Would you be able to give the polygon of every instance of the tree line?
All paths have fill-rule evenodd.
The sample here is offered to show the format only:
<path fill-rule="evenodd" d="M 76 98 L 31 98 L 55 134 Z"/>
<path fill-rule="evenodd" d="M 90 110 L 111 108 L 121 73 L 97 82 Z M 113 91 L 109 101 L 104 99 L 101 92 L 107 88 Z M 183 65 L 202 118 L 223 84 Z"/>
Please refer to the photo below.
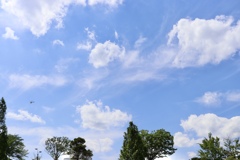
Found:
<path fill-rule="evenodd" d="M 219 137 L 213 137 L 211 132 L 210 134 L 209 132 L 208 137 L 209 138 L 205 138 L 201 141 L 203 142 L 199 144 L 200 148 L 198 151 L 198 157 L 194 157 L 190 159 L 193 160 L 236 160 L 240 159 L 240 147 L 239 138 L 234 139 L 228 138 L 224 139 L 223 141 L 223 145 L 221 145 L 221 141 Z"/>
<path fill-rule="evenodd" d="M 176 149 L 174 146 L 174 137 L 167 131 L 163 129 L 155 130 L 150 132 L 147 130 L 141 130 L 139 131 L 137 126 L 133 122 L 129 122 L 129 125 L 126 132 L 124 132 L 123 143 L 122 147 L 120 151 L 119 160 L 152 160 L 169 156 L 175 153 Z M 233 139 L 229 138 L 223 139 L 223 146 L 222 146 L 218 137 L 213 137 L 211 133 L 209 133 L 208 138 L 204 138 L 201 143 L 199 143 L 200 148 L 198 151 L 198 156 L 190 159 L 191 160 L 233 160 L 240 159 L 240 147 L 239 138 Z M 58 160 L 61 155 L 66 154 L 71 156 L 71 160 L 88 160 L 92 159 L 93 154 L 91 150 L 87 149 L 86 142 L 84 138 L 78 137 L 71 140 L 66 137 L 55 137 L 49 138 L 45 141 L 45 150 L 54 160 Z M 22 138 L 18 135 L 8 134 L 6 125 L 5 120 L 5 116 L 7 108 L 4 98 L 0 99 L 0 160 L 9 160 L 13 159 L 22 160 L 27 156 L 28 152 L 25 148 Z M 38 156 L 33 159 L 41 160 Z"/>
<path fill-rule="evenodd" d="M 93 155 L 92 151 L 86 148 L 85 141 L 86 140 L 80 137 L 75 138 L 72 140 L 66 137 L 51 137 L 53 138 L 48 138 L 45 142 L 45 148 L 47 152 L 53 159 L 54 160 L 58 160 L 61 155 L 63 154 L 67 154 L 71 156 L 71 160 L 90 160 Z M 28 154 L 28 150 L 25 149 L 25 144 L 24 146 L 23 139 L 18 135 L 16 135 L 8 134 L 5 118 L 7 107 L 4 99 L 3 97 L 0 101 L 0 160 L 13 160 L 11 159 L 23 160 Z M 38 155 L 33 159 L 37 160 L 40 160 L 40 156 L 39 158 Z"/>

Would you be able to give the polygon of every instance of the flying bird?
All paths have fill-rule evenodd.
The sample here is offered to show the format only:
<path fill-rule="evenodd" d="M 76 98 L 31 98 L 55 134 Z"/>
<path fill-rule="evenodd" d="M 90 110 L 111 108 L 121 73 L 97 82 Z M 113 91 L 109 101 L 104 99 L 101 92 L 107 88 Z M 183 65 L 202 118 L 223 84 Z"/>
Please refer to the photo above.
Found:
<path fill-rule="evenodd" d="M 34 103 L 34 101 L 30 101 L 30 104 Z"/>

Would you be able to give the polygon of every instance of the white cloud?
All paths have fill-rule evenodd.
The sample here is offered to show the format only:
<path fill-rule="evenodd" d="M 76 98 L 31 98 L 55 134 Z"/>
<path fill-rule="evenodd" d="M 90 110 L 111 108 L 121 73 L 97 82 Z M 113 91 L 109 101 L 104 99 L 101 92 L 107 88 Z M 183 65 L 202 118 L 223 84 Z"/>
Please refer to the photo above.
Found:
<path fill-rule="evenodd" d="M 86 33 L 87 31 L 88 39 L 89 39 L 93 41 L 96 41 L 95 34 L 95 32 L 94 31 L 90 31 L 89 28 L 85 28 Z"/>
<path fill-rule="evenodd" d="M 37 36 L 40 36 L 45 34 L 51 26 L 52 22 L 56 22 L 56 26 L 57 28 L 61 28 L 63 26 L 62 22 L 63 17 L 66 15 L 68 7 L 71 4 L 79 4 L 85 6 L 86 4 L 85 0 L 59 0 L 55 1 L 43 0 L 39 1 L 25 0 L 16 0 L 12 1 L 8 0 L 1 0 L 1 8 L 7 12 L 11 14 L 16 16 L 26 28 L 30 29 L 33 34 Z"/>
<path fill-rule="evenodd" d="M 227 92 L 225 95 L 227 101 L 234 102 L 240 102 L 240 92 L 238 91 L 234 91 L 230 92 Z"/>
<path fill-rule="evenodd" d="M 194 152 L 188 152 L 188 155 L 189 159 L 194 158 L 192 157 L 197 157 L 197 154 Z"/>
<path fill-rule="evenodd" d="M 115 31 L 114 34 L 115 35 L 115 39 L 118 39 L 119 37 L 118 33 Z"/>
<path fill-rule="evenodd" d="M 227 138 L 230 134 L 232 138 L 235 138 L 240 136 L 240 130 L 239 126 L 240 116 L 236 116 L 231 118 L 219 117 L 218 116 L 214 114 L 209 113 L 207 114 L 203 114 L 198 116 L 196 115 L 190 115 L 187 120 L 183 120 L 181 121 L 181 125 L 186 132 L 190 131 L 194 131 L 199 137 L 205 137 L 207 136 L 210 131 L 213 135 L 218 136 L 221 138 Z"/>
<path fill-rule="evenodd" d="M 13 119 L 23 121 L 28 121 L 28 120 L 35 123 L 40 123 L 45 124 L 45 121 L 41 119 L 42 118 L 37 115 L 32 114 L 27 111 L 23 110 L 18 110 L 18 113 L 8 112 L 6 117 L 10 119 Z"/>
<path fill-rule="evenodd" d="M 227 92 L 209 92 L 203 93 L 205 94 L 201 97 L 197 98 L 196 102 L 201 103 L 205 105 L 211 106 L 215 106 L 219 105 L 223 102 L 240 102 L 240 92 L 238 91 L 231 91 Z"/>
<path fill-rule="evenodd" d="M 102 4 L 107 5 L 111 7 L 117 7 L 117 6 L 122 4 L 124 0 L 88 0 L 88 4 L 91 6 L 92 5 Z"/>
<path fill-rule="evenodd" d="M 77 58 L 63 58 L 65 59 L 60 59 L 54 67 L 57 71 L 61 73 L 62 72 L 67 71 L 70 65 L 75 63 L 79 61 L 79 59 Z"/>
<path fill-rule="evenodd" d="M 94 67 L 97 68 L 106 66 L 112 61 L 116 59 L 122 59 L 125 53 L 125 48 L 122 48 L 117 45 L 116 44 L 109 41 L 104 42 L 106 43 L 99 43 L 92 49 L 90 54 L 89 57 L 89 63 L 93 64 Z"/>
<path fill-rule="evenodd" d="M 203 19 L 198 19 L 193 20 L 189 19 L 180 19 L 178 22 L 169 33 L 168 45 L 175 47 L 177 54 L 174 58 L 172 65 L 175 67 L 182 68 L 192 66 L 201 66 L 205 65 L 209 63 L 213 64 L 217 64 L 224 60 L 225 60 L 234 55 L 240 48 L 240 35 L 239 37 L 240 29 L 240 20 L 235 24 L 232 17 L 222 16 L 218 16 L 214 19 L 207 20 Z"/>
<path fill-rule="evenodd" d="M 79 112 L 81 116 L 82 124 L 82 125 L 84 128 L 88 128 L 96 130 L 106 130 L 112 127 L 119 127 L 123 126 L 128 122 L 131 120 L 131 115 L 129 115 L 117 109 L 115 109 L 111 110 L 109 106 L 107 106 L 103 107 L 101 102 L 96 103 L 88 101 L 86 105 L 80 106 L 77 107 L 77 112 Z"/>
<path fill-rule="evenodd" d="M 140 36 L 138 40 L 136 41 L 134 46 L 135 48 L 139 48 L 147 39 L 147 38 Z"/>
<path fill-rule="evenodd" d="M 184 130 L 184 132 L 179 132 L 175 133 L 174 138 L 175 146 L 180 147 L 190 147 L 197 144 L 201 142 L 201 140 L 205 137 L 207 137 L 210 132 L 215 136 L 220 137 L 218 138 L 223 139 L 229 137 L 230 134 L 232 138 L 236 138 L 240 136 L 240 130 L 239 126 L 240 116 L 236 116 L 231 118 L 220 117 L 214 114 L 209 113 L 207 114 L 203 114 L 198 116 L 196 115 L 190 115 L 187 120 L 182 120 L 180 125 L 181 125 Z"/>
<path fill-rule="evenodd" d="M 13 74 L 9 76 L 9 81 L 10 87 L 15 88 L 19 88 L 25 90 L 31 89 L 32 88 L 39 87 L 43 85 L 61 86 L 65 85 L 67 81 L 64 77 L 58 76 L 48 76 L 50 77 L 43 75 L 30 75 L 26 74 L 22 75 L 17 74 Z"/>
<path fill-rule="evenodd" d="M 54 40 L 53 43 L 53 45 L 57 45 L 64 46 L 64 45 L 63 41 L 59 40 Z"/>
<path fill-rule="evenodd" d="M 3 38 L 8 39 L 18 40 L 19 38 L 16 36 L 15 36 L 14 32 L 11 28 L 7 27 L 5 29 L 6 33 L 2 35 Z"/>
<path fill-rule="evenodd" d="M 83 50 L 90 51 L 92 48 L 92 42 L 88 41 L 84 43 L 78 43 L 77 46 L 78 51 L 79 50 Z"/>
<path fill-rule="evenodd" d="M 197 99 L 197 102 L 201 103 L 205 105 L 217 105 L 221 104 L 222 99 L 220 98 L 222 98 L 222 94 L 218 92 L 206 92 L 203 96 Z"/>
<path fill-rule="evenodd" d="M 97 89 L 101 87 L 102 87 L 101 80 L 102 80 L 109 75 L 108 71 L 106 70 L 101 70 L 101 72 L 95 71 L 87 71 L 83 78 L 79 80 L 78 85 L 82 87 L 83 88 L 91 89 L 95 88 L 93 89 Z"/>
<path fill-rule="evenodd" d="M 87 139 L 88 146 L 95 152 L 107 152 L 111 150 L 112 149 L 113 141 L 112 139 L 108 138 L 102 138 L 98 139 Z"/>
<path fill-rule="evenodd" d="M 55 111 L 55 108 L 44 106 L 42 107 L 44 112 L 47 113 L 49 113 Z"/>
<path fill-rule="evenodd" d="M 188 135 L 181 132 L 178 132 L 174 134 L 174 143 L 175 147 L 190 147 L 198 143 L 200 141 L 193 138 L 190 139 Z"/>

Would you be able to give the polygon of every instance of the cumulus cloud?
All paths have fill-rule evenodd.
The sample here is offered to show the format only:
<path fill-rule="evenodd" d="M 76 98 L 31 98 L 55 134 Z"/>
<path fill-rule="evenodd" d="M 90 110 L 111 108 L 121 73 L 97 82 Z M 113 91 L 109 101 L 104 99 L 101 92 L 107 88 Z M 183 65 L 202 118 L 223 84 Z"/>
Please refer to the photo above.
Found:
<path fill-rule="evenodd" d="M 131 120 L 131 115 L 128 114 L 117 109 L 113 109 L 111 110 L 109 106 L 105 106 L 103 107 L 101 102 L 96 103 L 88 101 L 86 105 L 80 106 L 77 107 L 77 112 L 80 113 L 81 118 L 83 127 L 86 128 L 97 130 L 104 130 L 108 129 L 112 127 L 120 127 L 124 125 Z"/>
<path fill-rule="evenodd" d="M 12 119 L 23 121 L 28 121 L 28 120 L 34 123 L 40 123 L 45 124 L 45 121 L 41 119 L 42 118 L 37 115 L 32 114 L 27 111 L 23 110 L 18 110 L 18 113 L 10 112 L 7 113 L 7 118 Z"/>
<path fill-rule="evenodd" d="M 17 74 L 13 74 L 9 76 L 9 84 L 11 88 L 19 88 L 25 90 L 31 89 L 32 88 L 39 87 L 43 85 L 61 86 L 65 85 L 67 81 L 64 77 L 58 76 L 54 76 L 36 75 L 30 75 L 26 74 L 22 75 Z"/>
<path fill-rule="evenodd" d="M 168 45 L 174 47 L 175 47 L 177 54 L 174 58 L 172 64 L 174 67 L 181 68 L 192 66 L 202 66 L 208 64 L 217 64 L 224 60 L 225 60 L 234 55 L 240 48 L 240 35 L 239 37 L 240 29 L 240 21 L 233 23 L 234 21 L 233 17 L 222 16 L 218 16 L 214 19 L 207 20 L 203 19 L 197 19 L 199 18 L 193 20 L 189 19 L 180 19 L 178 22 L 168 34 Z"/>
<path fill-rule="evenodd" d="M 79 4 L 85 6 L 86 4 L 85 0 L 61 0 L 55 1 L 43 0 L 39 1 L 23 0 L 16 0 L 12 1 L 6 0 L 1 0 L 1 8 L 7 12 L 17 17 L 26 28 L 30 29 L 33 34 L 37 36 L 40 36 L 45 34 L 48 30 L 49 29 L 52 22 L 56 22 L 56 27 L 59 28 L 63 27 L 63 17 L 66 15 L 68 7 L 71 4 Z"/>
<path fill-rule="evenodd" d="M 217 105 L 221 104 L 221 102 L 222 94 L 218 92 L 206 92 L 203 96 L 197 99 L 196 101 L 205 105 Z"/>
<path fill-rule="evenodd" d="M 118 59 L 122 59 L 125 53 L 125 48 L 122 47 L 122 48 L 117 45 L 116 44 L 109 41 L 104 42 L 106 43 L 99 43 L 92 49 L 90 54 L 89 57 L 89 63 L 90 63 L 96 68 L 107 66 L 111 61 Z"/>
<path fill-rule="evenodd" d="M 7 27 L 5 28 L 5 32 L 2 36 L 3 38 L 8 39 L 18 40 L 19 38 L 17 36 L 16 37 L 14 32 L 11 28 Z"/>
<path fill-rule="evenodd" d="M 215 106 L 219 105 L 223 102 L 240 102 L 240 92 L 238 91 L 231 91 L 227 92 L 208 92 L 204 93 L 204 95 L 203 96 L 196 99 L 196 102 L 209 106 Z"/>
<path fill-rule="evenodd" d="M 53 45 L 57 45 L 64 46 L 64 45 L 63 41 L 59 40 L 54 40 L 53 43 Z"/>
<path fill-rule="evenodd" d="M 230 134 L 232 138 L 235 138 L 240 136 L 240 128 L 238 127 L 240 118 L 240 116 L 233 117 L 229 119 L 224 117 L 218 117 L 218 116 L 214 114 L 208 113 L 209 114 L 198 115 L 200 116 L 194 115 L 189 116 L 187 120 L 183 120 L 181 121 L 181 125 L 185 131 L 194 131 L 197 135 L 197 136 L 201 137 L 208 136 L 206 135 L 210 132 L 217 136 L 222 137 L 222 138 L 225 137 L 226 139 Z"/>
<path fill-rule="evenodd" d="M 193 138 L 189 138 L 189 135 L 187 134 L 185 134 L 181 132 L 178 132 L 174 134 L 174 145 L 177 147 L 190 147 L 200 142 L 198 141 L 200 140 L 197 140 Z"/>
<path fill-rule="evenodd" d="M 88 0 L 88 4 L 91 6 L 92 5 L 102 4 L 107 5 L 111 7 L 117 7 L 117 6 L 122 4 L 124 0 Z"/>
<path fill-rule="evenodd" d="M 184 133 L 180 132 L 175 133 L 174 138 L 175 145 L 179 147 L 189 147 L 194 145 L 198 143 L 211 132 L 213 136 L 217 136 L 221 139 L 227 138 L 230 134 L 232 138 L 236 138 L 240 136 L 240 131 L 239 124 L 240 116 L 236 116 L 231 118 L 220 117 L 214 114 L 210 113 L 207 114 L 202 114 L 198 116 L 196 115 L 190 115 L 187 120 L 182 120 L 180 125 L 181 125 L 184 130 Z M 189 138 L 194 135 L 195 134 L 194 138 Z"/>

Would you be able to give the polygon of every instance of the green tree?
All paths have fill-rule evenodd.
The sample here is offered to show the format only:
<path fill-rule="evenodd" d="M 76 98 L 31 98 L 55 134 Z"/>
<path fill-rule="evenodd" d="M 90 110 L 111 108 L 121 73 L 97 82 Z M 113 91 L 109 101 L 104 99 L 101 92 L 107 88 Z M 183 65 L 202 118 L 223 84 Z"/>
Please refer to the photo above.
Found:
<path fill-rule="evenodd" d="M 240 147 L 239 138 L 235 139 L 228 138 L 224 139 L 224 147 L 225 147 L 224 149 L 226 157 L 227 157 L 226 160 L 235 160 L 235 158 L 240 158 Z"/>
<path fill-rule="evenodd" d="M 7 139 L 8 145 L 7 153 L 8 157 L 8 158 L 13 159 L 23 160 L 25 156 L 26 157 L 28 153 L 28 152 L 25 148 L 25 146 L 23 142 L 23 139 L 17 135 L 15 135 L 9 134 L 8 137 L 8 141 Z"/>
<path fill-rule="evenodd" d="M 147 149 L 147 153 L 145 158 L 148 160 L 153 160 L 157 158 L 160 158 L 165 157 L 174 153 L 176 149 L 172 146 L 174 146 L 174 137 L 168 132 L 163 129 L 159 129 L 161 130 L 152 131 L 150 134 L 148 130 L 144 130 L 140 131 L 140 135 L 142 139 L 146 149 Z"/>
<path fill-rule="evenodd" d="M 5 116 L 7 107 L 5 101 L 3 97 L 0 102 L 0 160 L 5 160 L 9 159 L 7 157 L 8 141 L 7 128 L 5 122 Z"/>
<path fill-rule="evenodd" d="M 214 160 L 220 160 L 224 158 L 224 150 L 220 145 L 220 139 L 217 137 L 212 137 L 212 134 L 210 133 L 209 132 L 208 139 L 206 138 L 203 139 L 201 144 L 199 144 L 201 148 L 198 152 L 201 159 Z"/>
<path fill-rule="evenodd" d="M 91 159 L 91 158 L 93 155 L 92 151 L 88 149 L 86 149 L 85 141 L 86 143 L 85 139 L 84 139 L 80 137 L 79 137 L 77 138 L 76 138 L 70 142 L 70 149 L 71 159 L 76 160 L 87 160 Z"/>
<path fill-rule="evenodd" d="M 61 155 L 63 153 L 68 152 L 69 148 L 70 140 L 66 137 L 55 137 L 51 138 L 48 138 L 45 142 L 45 148 L 48 153 L 54 160 L 58 160 L 58 159 Z"/>
<path fill-rule="evenodd" d="M 127 132 L 124 133 L 124 140 L 121 152 L 120 151 L 120 156 L 119 160 L 142 160 L 146 159 L 144 158 L 146 154 L 146 149 L 143 142 L 138 130 L 137 126 L 132 123 L 134 122 L 130 122 L 129 125 L 128 129 L 127 127 Z"/>

